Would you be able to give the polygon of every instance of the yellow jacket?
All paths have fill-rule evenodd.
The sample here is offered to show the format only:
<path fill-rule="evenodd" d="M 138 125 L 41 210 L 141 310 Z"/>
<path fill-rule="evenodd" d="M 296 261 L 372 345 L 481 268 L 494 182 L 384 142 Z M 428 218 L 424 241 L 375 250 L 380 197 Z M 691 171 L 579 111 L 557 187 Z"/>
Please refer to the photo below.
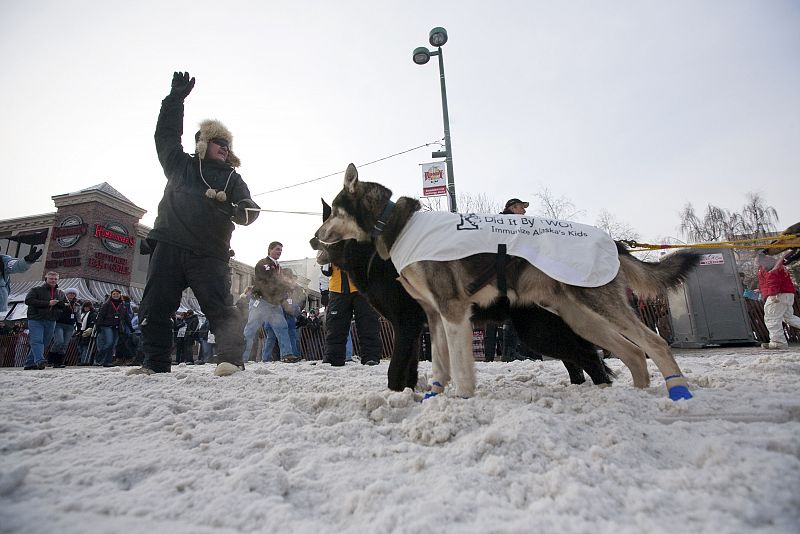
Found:
<path fill-rule="evenodd" d="M 358 289 L 349 276 L 344 274 L 344 273 L 339 267 L 334 264 L 330 264 L 330 272 L 329 291 L 333 293 L 345 293 L 343 294 L 358 292 Z"/>

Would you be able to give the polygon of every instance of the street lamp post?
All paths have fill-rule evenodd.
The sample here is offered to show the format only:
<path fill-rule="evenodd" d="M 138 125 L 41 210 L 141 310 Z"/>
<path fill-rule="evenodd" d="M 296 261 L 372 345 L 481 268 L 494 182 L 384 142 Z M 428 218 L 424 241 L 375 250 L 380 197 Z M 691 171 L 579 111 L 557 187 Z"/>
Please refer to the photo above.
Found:
<path fill-rule="evenodd" d="M 442 48 L 448 39 L 446 30 L 440 26 L 431 30 L 429 36 L 429 43 L 438 49 L 433 51 L 425 47 L 416 48 L 413 53 L 413 61 L 419 65 L 427 64 L 431 56 L 438 56 L 443 116 L 445 143 L 445 151 L 432 152 L 432 157 L 438 158 L 446 157 L 447 187 L 450 208 L 450 212 L 457 212 L 452 157 L 452 151 L 450 135 L 449 114 L 448 110 Z"/>

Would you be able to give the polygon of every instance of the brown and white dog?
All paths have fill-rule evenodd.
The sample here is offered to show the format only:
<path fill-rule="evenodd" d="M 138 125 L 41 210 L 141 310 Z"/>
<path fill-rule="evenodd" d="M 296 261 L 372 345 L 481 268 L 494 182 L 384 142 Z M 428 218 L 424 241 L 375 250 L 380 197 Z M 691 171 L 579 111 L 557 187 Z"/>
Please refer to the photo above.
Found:
<path fill-rule="evenodd" d="M 674 400 L 691 398 L 687 382 L 664 340 L 638 320 L 628 303 L 626 293 L 627 286 L 641 296 L 651 295 L 677 285 L 698 262 L 698 256 L 692 251 L 676 252 L 659 263 L 641 262 L 628 253 L 618 244 L 619 270 L 611 281 L 597 287 L 580 287 L 559 282 L 528 262 L 517 262 L 505 272 L 508 298 L 513 306 L 538 305 L 557 314 L 576 334 L 617 355 L 630 370 L 635 388 L 649 387 L 650 380 L 645 355 L 649 355 L 664 377 L 670 396 Z M 457 396 L 468 397 L 474 395 L 475 381 L 471 319 L 473 305 L 488 307 L 502 295 L 496 277 L 475 291 L 473 282 L 495 264 L 496 254 L 475 254 L 463 258 L 445 261 L 415 261 L 400 270 L 400 281 L 408 292 L 424 309 L 429 320 L 433 349 L 433 379 L 442 391 L 451 379 L 451 366 Z M 344 180 L 344 188 L 332 202 L 332 214 L 315 233 L 320 242 L 330 244 L 347 239 L 373 242 L 380 256 L 389 260 L 392 248 L 412 215 L 421 209 L 417 199 L 402 197 L 395 203 L 391 202 L 391 190 L 377 183 L 359 182 L 355 165 L 349 164 Z"/>

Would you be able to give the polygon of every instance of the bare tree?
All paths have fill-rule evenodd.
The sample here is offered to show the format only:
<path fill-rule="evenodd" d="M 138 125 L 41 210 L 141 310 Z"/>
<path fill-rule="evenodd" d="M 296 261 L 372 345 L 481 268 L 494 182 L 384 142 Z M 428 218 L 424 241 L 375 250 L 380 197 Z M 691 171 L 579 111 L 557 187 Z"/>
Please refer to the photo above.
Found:
<path fill-rule="evenodd" d="M 686 203 L 680 215 L 681 223 L 679 232 L 692 242 L 711 242 L 726 239 L 730 239 L 734 236 L 737 225 L 736 217 L 727 210 L 708 204 L 705 215 L 701 218 L 697 216 L 691 203 Z"/>
<path fill-rule="evenodd" d="M 457 203 L 459 212 L 464 213 L 498 213 L 502 210 L 497 203 L 491 200 L 483 193 L 476 195 L 466 192 L 457 192 Z M 444 211 L 448 209 L 447 196 L 440 196 L 438 197 L 423 197 L 419 199 L 425 211 Z"/>
<path fill-rule="evenodd" d="M 748 202 L 739 213 L 734 212 L 709 204 L 703 217 L 698 217 L 691 203 L 686 204 L 680 214 L 680 232 L 691 241 L 698 242 L 702 241 L 709 242 L 721 240 L 731 240 L 743 237 L 761 237 L 775 231 L 778 215 L 774 207 L 768 206 L 763 198 L 757 193 L 748 193 Z"/>
<path fill-rule="evenodd" d="M 555 219 L 568 220 L 572 220 L 584 214 L 585 210 L 578 210 L 570 199 L 564 196 L 556 198 L 552 192 L 547 188 L 542 188 L 539 192 L 534 195 L 539 201 L 539 211 L 541 215 Z"/>
<path fill-rule="evenodd" d="M 595 223 L 595 226 L 605 231 L 615 240 L 637 240 L 639 235 L 632 226 L 626 223 L 619 221 L 606 209 L 602 209 L 599 214 Z"/>
<path fill-rule="evenodd" d="M 765 200 L 757 193 L 751 193 L 748 193 L 748 202 L 744 207 L 739 217 L 740 229 L 740 234 L 756 237 L 762 237 L 776 231 L 778 217 L 777 212 L 774 207 L 766 205 Z"/>

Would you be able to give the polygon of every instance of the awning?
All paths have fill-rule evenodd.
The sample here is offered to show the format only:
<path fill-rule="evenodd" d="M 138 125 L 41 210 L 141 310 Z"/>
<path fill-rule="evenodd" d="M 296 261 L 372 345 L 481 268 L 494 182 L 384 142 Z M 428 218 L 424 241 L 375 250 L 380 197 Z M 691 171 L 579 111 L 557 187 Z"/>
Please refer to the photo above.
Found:
<path fill-rule="evenodd" d="M 181 303 L 178 311 L 184 312 L 191 309 L 198 314 L 202 314 L 202 312 L 199 303 L 196 298 L 192 297 L 188 297 L 185 292 L 181 299 Z"/>
<path fill-rule="evenodd" d="M 84 278 L 64 278 L 59 280 L 58 286 L 62 291 L 68 289 L 74 289 L 78 291 L 78 300 L 90 300 L 96 302 L 103 302 L 106 294 L 110 294 L 112 289 L 119 289 L 124 294 L 128 294 L 128 287 L 101 281 L 82 279 Z M 9 297 L 9 303 L 18 302 L 24 302 L 26 296 L 30 289 L 44 283 L 42 280 L 21 282 L 15 282 L 12 277 L 11 290 Z M 133 298 L 134 301 L 138 302 L 141 300 Z"/>
<path fill-rule="evenodd" d="M 63 291 L 70 289 L 74 289 L 78 291 L 77 300 L 95 300 L 92 294 L 89 290 L 86 284 L 86 280 L 81 278 L 65 278 L 59 280 L 58 287 Z"/>
<path fill-rule="evenodd" d="M 11 286 L 11 290 L 8 299 L 9 303 L 14 302 L 24 302 L 26 296 L 30 289 L 45 282 L 42 280 L 22 282 L 17 282 L 16 283 L 12 275 Z"/>
<path fill-rule="evenodd" d="M 13 321 L 22 320 L 27 318 L 27 306 L 22 301 L 13 305 L 13 307 L 9 310 L 5 316 L 4 321 Z"/>
<path fill-rule="evenodd" d="M 130 293 L 128 294 L 135 303 L 141 303 L 143 296 L 144 289 L 132 286 L 129 289 Z"/>

